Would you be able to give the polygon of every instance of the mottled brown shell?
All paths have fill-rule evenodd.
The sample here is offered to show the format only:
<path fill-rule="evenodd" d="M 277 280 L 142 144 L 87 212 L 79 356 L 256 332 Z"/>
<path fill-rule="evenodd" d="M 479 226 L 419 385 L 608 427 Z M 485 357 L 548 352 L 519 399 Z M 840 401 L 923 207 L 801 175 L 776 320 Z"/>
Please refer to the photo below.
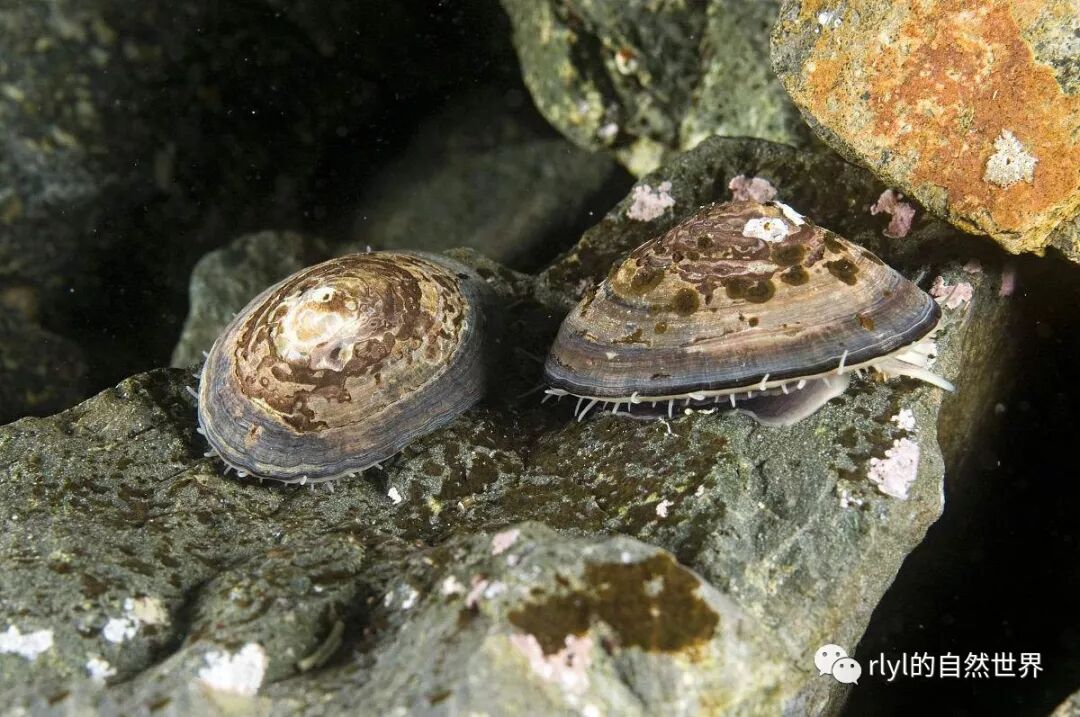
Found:
<path fill-rule="evenodd" d="M 564 321 L 545 365 L 546 380 L 555 392 L 600 398 L 678 397 L 703 392 L 727 392 L 784 385 L 785 381 L 824 375 L 842 368 L 868 365 L 924 337 L 935 328 L 941 314 L 935 300 L 869 252 L 812 223 L 780 203 L 732 202 L 707 206 L 666 233 L 643 244 L 612 269 L 607 279 L 588 293 Z"/>
<path fill-rule="evenodd" d="M 316 482 L 358 472 L 397 453 L 408 443 L 453 419 L 480 399 L 483 383 L 479 285 L 467 269 L 443 257 L 405 252 L 375 252 L 338 258 L 303 270 L 264 291 L 234 318 L 212 347 L 201 373 L 198 420 L 213 450 L 240 472 L 287 482 Z"/>

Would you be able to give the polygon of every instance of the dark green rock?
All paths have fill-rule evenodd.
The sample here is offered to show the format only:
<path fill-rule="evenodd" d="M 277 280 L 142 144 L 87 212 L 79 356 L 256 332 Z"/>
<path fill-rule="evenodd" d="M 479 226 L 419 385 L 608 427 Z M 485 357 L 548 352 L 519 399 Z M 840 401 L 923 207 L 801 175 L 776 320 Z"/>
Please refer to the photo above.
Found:
<path fill-rule="evenodd" d="M 772 75 L 769 64 L 769 33 L 779 2 L 656 2 L 636 0 L 615 4 L 593 0 L 554 1 L 501 0 L 514 26 L 514 41 L 526 82 L 541 113 L 571 140 L 586 148 L 609 148 L 636 176 L 649 172 L 677 151 L 688 149 L 710 135 L 759 137 L 784 142 L 801 143 L 809 139 L 798 113 Z"/>

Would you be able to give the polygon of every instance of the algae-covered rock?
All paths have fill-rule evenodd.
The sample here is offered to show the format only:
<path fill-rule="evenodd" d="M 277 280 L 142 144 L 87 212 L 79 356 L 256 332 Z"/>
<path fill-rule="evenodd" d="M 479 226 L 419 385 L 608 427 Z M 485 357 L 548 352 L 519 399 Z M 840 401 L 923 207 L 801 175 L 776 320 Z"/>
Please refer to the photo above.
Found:
<path fill-rule="evenodd" d="M 973 5 L 945 0 L 912 4 L 865 0 L 838 4 L 821 0 L 785 1 L 773 35 L 773 63 L 778 76 L 819 137 L 965 231 L 988 235 L 1012 253 L 1040 251 L 1050 244 L 1056 227 L 1073 219 L 1080 208 L 1080 81 L 1076 35 L 1080 28 L 1080 16 L 1075 0 L 1028 3 L 1005 1 Z"/>
<path fill-rule="evenodd" d="M 557 265 L 538 278 L 517 274 L 469 251 L 453 255 L 474 267 L 494 292 L 492 390 L 486 400 L 444 428 L 413 443 L 385 467 L 318 492 L 226 478 L 198 435 L 189 373 L 169 369 L 136 376 L 69 411 L 44 419 L 24 419 L 0 430 L 0 634 L 12 635 L 0 659 L 0 690 L 10 704 L 29 705 L 46 694 L 58 705 L 120 705 L 125 711 L 202 709 L 327 714 L 373 706 L 444 714 L 506 704 L 508 713 L 609 711 L 802 714 L 836 709 L 844 690 L 813 668 L 812 652 L 824 642 L 854 648 L 884 590 L 942 508 L 942 477 L 958 432 L 938 425 L 943 400 L 962 402 L 961 416 L 972 414 L 995 390 L 991 372 L 966 372 L 998 349 L 1008 305 L 988 272 L 968 274 L 955 263 L 932 268 L 923 282 L 939 294 L 944 314 L 935 369 L 961 388 L 955 398 L 928 384 L 858 377 L 848 392 L 793 428 L 768 428 L 739 413 L 698 413 L 650 423 L 597 413 L 578 423 L 569 405 L 538 402 L 539 363 L 578 287 L 622 251 L 726 192 L 731 173 L 766 174 L 785 200 L 812 217 L 881 240 L 882 218 L 859 210 L 882 189 L 836 158 L 803 158 L 770 143 L 718 139 L 680 157 L 658 174 L 677 201 L 649 223 L 625 216 L 635 197 L 626 198 Z M 675 624 L 664 610 L 681 606 Z"/>
<path fill-rule="evenodd" d="M 514 28 L 514 41 L 526 83 L 541 113 L 571 140 L 586 148 L 610 148 L 636 176 L 654 170 L 669 154 L 692 147 L 709 135 L 759 137 L 784 142 L 802 142 L 807 135 L 798 114 L 770 72 L 768 34 L 778 8 L 778 2 L 655 2 L 639 0 L 614 4 L 595 0 L 502 0 Z"/>
<path fill-rule="evenodd" d="M 663 551 L 627 537 L 599 539 L 571 538 L 533 522 L 443 543 L 406 568 L 371 616 L 388 626 L 374 650 L 377 656 L 358 692 L 347 688 L 356 678 L 356 664 L 336 665 L 313 677 L 306 700 L 293 693 L 290 707 L 311 714 L 336 714 L 360 704 L 375 714 L 416 713 L 461 714 L 489 711 L 497 705 L 499 714 L 752 714 L 761 708 L 761 692 L 778 687 L 783 670 L 769 636 L 731 601 Z M 770 704 L 779 705 L 782 693 L 775 693 Z"/>
<path fill-rule="evenodd" d="M 520 107 L 521 92 L 504 97 L 485 92 L 430 119 L 409 147 L 406 154 L 374 178 L 357 213 L 354 244 L 360 248 L 445 250 L 467 246 L 513 268 L 533 269 L 573 243 L 582 230 L 592 223 L 590 208 L 605 209 L 622 195 L 629 181 L 605 153 L 585 151 L 557 135 L 537 118 L 531 107 Z"/>

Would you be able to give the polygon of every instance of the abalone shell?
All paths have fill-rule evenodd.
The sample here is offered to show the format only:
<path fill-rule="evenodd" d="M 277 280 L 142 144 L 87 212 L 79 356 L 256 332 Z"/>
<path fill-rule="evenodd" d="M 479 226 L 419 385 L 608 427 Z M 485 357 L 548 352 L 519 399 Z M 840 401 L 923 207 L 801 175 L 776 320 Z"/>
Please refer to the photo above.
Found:
<path fill-rule="evenodd" d="M 443 425 L 475 403 L 483 392 L 481 282 L 468 269 L 444 257 L 407 252 L 374 252 L 338 258 L 304 269 L 267 289 L 238 314 L 214 343 L 202 370 L 198 394 L 200 426 L 215 453 L 239 472 L 286 482 L 319 482 L 358 472 L 397 453 L 411 441 Z"/>

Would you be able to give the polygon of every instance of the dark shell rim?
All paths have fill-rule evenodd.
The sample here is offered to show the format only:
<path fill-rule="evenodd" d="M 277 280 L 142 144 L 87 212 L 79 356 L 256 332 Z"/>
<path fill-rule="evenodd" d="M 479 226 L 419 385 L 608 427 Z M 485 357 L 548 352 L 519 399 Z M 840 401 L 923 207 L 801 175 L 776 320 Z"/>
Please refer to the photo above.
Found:
<path fill-rule="evenodd" d="M 834 372 L 842 366 L 859 366 L 873 362 L 917 343 L 938 329 L 941 318 L 941 309 L 937 302 L 931 299 L 927 302 L 928 312 L 914 322 L 909 329 L 899 334 L 894 334 L 882 342 L 865 346 L 854 352 L 847 352 L 817 364 L 761 374 L 753 381 L 738 379 L 704 381 L 688 384 L 669 386 L 665 395 L 684 395 L 703 392 L 728 392 L 742 390 L 753 390 L 767 378 L 768 383 L 796 381 Z M 549 353 L 544 366 L 544 381 L 549 387 L 560 390 L 572 395 L 600 398 L 624 398 L 632 393 L 638 394 L 642 400 L 648 400 L 653 396 L 640 389 L 633 391 L 616 391 L 610 388 L 576 382 L 564 375 L 553 373 L 553 367 L 559 365 L 554 353 Z"/>
<path fill-rule="evenodd" d="M 200 431 L 214 456 L 244 479 L 267 480 L 289 485 L 302 485 L 327 482 L 357 475 L 392 458 L 417 440 L 448 425 L 478 403 L 483 396 L 485 383 L 483 353 L 486 330 L 484 282 L 474 269 L 453 258 L 429 252 L 396 249 L 382 251 L 347 254 L 319 262 L 294 273 L 299 273 L 323 264 L 351 257 L 377 253 L 406 255 L 429 261 L 457 276 L 459 290 L 466 301 L 473 324 L 468 341 L 459 345 L 447 359 L 448 368 L 432 380 L 445 380 L 449 377 L 455 385 L 461 385 L 471 369 L 480 371 L 475 393 L 460 410 L 446 412 L 426 425 L 424 431 L 387 445 L 382 449 L 338 456 L 334 470 L 325 470 L 330 465 L 298 464 L 277 473 L 257 469 L 254 461 L 243 461 L 250 456 L 250 452 L 238 449 L 219 439 L 218 434 L 210 431 L 203 420 L 203 406 L 200 397 L 211 357 L 237 318 L 262 301 L 278 287 L 291 279 L 291 275 L 271 285 L 252 298 L 221 331 L 205 358 L 198 372 L 198 390 L 193 390 L 196 400 L 196 418 Z M 462 375 L 452 377 L 453 369 L 461 371 Z M 270 464 L 262 463 L 258 468 L 267 468 Z"/>

